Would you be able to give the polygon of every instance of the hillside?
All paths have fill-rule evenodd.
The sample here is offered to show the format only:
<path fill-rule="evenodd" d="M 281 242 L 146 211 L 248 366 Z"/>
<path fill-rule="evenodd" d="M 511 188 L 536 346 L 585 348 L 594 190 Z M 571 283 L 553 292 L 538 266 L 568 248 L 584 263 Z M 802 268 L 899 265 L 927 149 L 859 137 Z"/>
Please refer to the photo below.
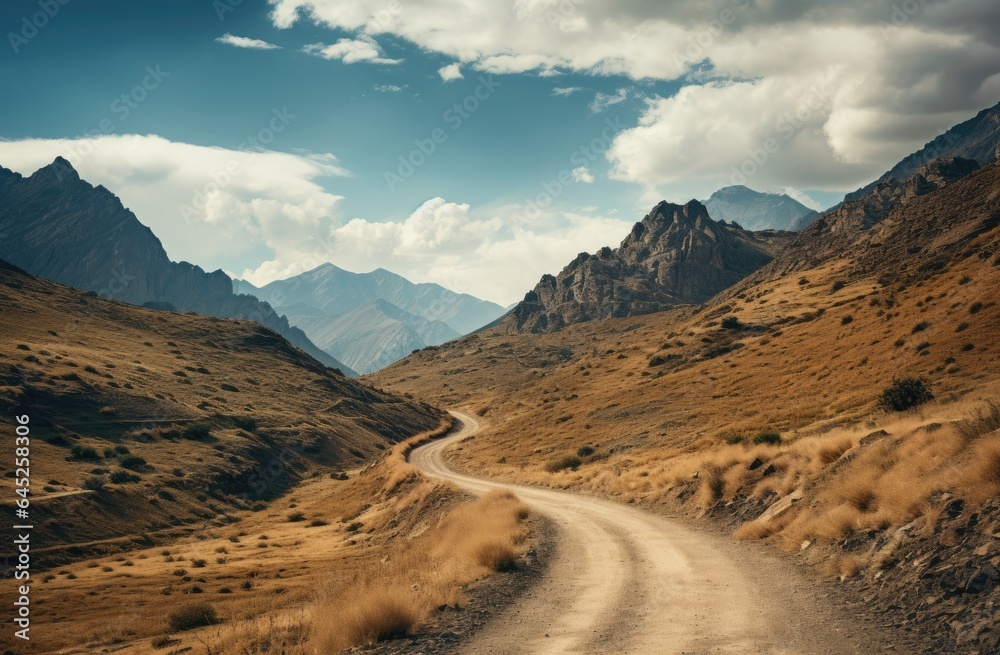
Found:
<path fill-rule="evenodd" d="M 771 229 L 790 231 L 798 231 L 814 220 L 818 213 L 785 194 L 767 193 L 758 192 L 741 185 L 724 187 L 714 192 L 708 200 L 702 201 L 712 219 L 731 223 L 735 222 L 745 229 L 753 231 Z"/>
<path fill-rule="evenodd" d="M 255 323 L 158 311 L 110 300 L 31 276 L 5 263 L 0 266 L 0 405 L 4 416 L 29 415 L 34 436 L 33 463 L 44 475 L 34 490 L 48 549 L 60 551 L 73 544 L 169 531 L 190 522 L 225 520 L 225 513 L 279 495 L 318 467 L 351 468 L 360 465 L 398 440 L 437 425 L 441 417 L 435 409 L 382 393 L 347 379 L 305 355 L 274 332 Z M 86 513 L 66 512 L 65 502 L 82 500 Z M 145 461 L 129 464 L 129 455 Z"/>
<path fill-rule="evenodd" d="M 250 296 L 234 295 L 230 278 L 220 270 L 208 273 L 190 263 L 170 261 L 158 238 L 104 186 L 95 187 L 80 178 L 69 162 L 61 157 L 27 178 L 0 166 L 0 258 L 32 274 L 125 302 L 184 313 L 193 312 L 204 315 L 253 320 L 277 332 L 324 364 L 352 376 L 354 372 L 314 345 L 301 330 L 291 326 L 268 305 Z"/>
<path fill-rule="evenodd" d="M 692 201 L 683 206 L 662 202 L 637 224 L 617 249 L 605 247 L 594 255 L 582 253 L 556 276 L 546 275 L 500 323 L 504 331 L 540 333 L 559 330 L 570 324 L 599 319 L 647 314 L 686 304 L 703 302 L 768 263 L 794 235 L 778 231 L 750 232 L 736 225 L 713 221 L 701 203 Z"/>
<path fill-rule="evenodd" d="M 505 479 L 601 493 L 724 521 L 742 538 L 766 538 L 808 560 L 899 627 L 910 626 L 917 652 L 986 652 L 995 647 L 991 630 L 998 555 L 992 535 L 1000 530 L 1000 410 L 989 408 L 1000 396 L 1000 304 L 1000 163 L 976 168 L 960 160 L 930 165 L 908 182 L 881 185 L 866 198 L 845 204 L 804 231 L 775 260 L 706 304 L 643 316 L 580 323 L 553 334 L 523 335 L 490 330 L 412 356 L 375 376 L 389 390 L 480 414 L 489 426 L 457 455 L 454 464 Z M 925 378 L 936 398 L 920 410 L 899 414 L 881 409 L 877 401 L 893 379 Z"/>

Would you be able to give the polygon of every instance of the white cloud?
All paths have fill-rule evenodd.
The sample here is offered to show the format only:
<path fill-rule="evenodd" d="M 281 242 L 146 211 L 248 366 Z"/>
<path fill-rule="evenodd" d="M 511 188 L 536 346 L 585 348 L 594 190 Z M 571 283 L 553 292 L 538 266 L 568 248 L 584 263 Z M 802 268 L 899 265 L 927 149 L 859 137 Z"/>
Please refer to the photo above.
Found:
<path fill-rule="evenodd" d="M 593 175 L 586 166 L 582 166 L 573 169 L 572 172 L 573 179 L 577 182 L 588 184 L 592 184 L 595 180 Z"/>
<path fill-rule="evenodd" d="M 438 70 L 440 77 L 446 82 L 465 78 L 461 71 L 459 63 L 453 63 L 443 67 Z"/>
<path fill-rule="evenodd" d="M 629 100 L 631 92 L 628 88 L 620 88 L 613 94 L 608 94 L 598 91 L 589 106 L 591 113 L 600 113 L 612 106 L 617 105 Z"/>
<path fill-rule="evenodd" d="M 557 96 L 562 96 L 564 97 L 572 95 L 572 94 L 583 90 L 583 87 L 555 87 L 553 91 L 552 95 Z"/>
<path fill-rule="evenodd" d="M 709 0 L 704 2 L 515 0 L 407 0 L 405 11 L 387 12 L 384 0 L 270 0 L 274 24 L 285 28 L 299 19 L 367 35 L 391 34 L 408 40 L 426 50 L 455 58 L 465 68 L 501 73 L 624 75 L 637 81 L 683 79 L 691 90 L 682 98 L 651 102 L 635 131 L 623 134 L 609 154 L 618 178 L 639 184 L 650 194 L 675 193 L 687 198 L 730 178 L 732 168 L 775 131 L 775 124 L 820 79 L 829 83 L 829 102 L 755 174 L 759 186 L 791 185 L 803 188 L 846 188 L 866 182 L 942 130 L 1000 99 L 1000 6 L 993 0 L 941 0 L 903 5 L 896 0 L 873 0 L 862 3 L 804 0 L 800 2 Z M 695 178 L 683 181 L 685 159 L 667 150 L 679 144 L 695 158 Z M 626 99 L 622 92 L 595 97 L 595 112 Z M 652 139 L 640 151 L 643 136 Z M 691 144 L 706 143 L 700 152 Z M 714 152 L 707 144 L 723 146 Z"/>
<path fill-rule="evenodd" d="M 476 212 L 468 205 L 433 197 L 401 221 L 375 222 L 356 218 L 332 229 L 326 239 L 316 243 L 314 249 L 293 261 L 273 260 L 243 272 L 243 277 L 257 284 L 303 272 L 327 260 L 349 270 L 366 271 L 383 266 L 416 282 L 435 282 L 456 291 L 470 293 L 505 305 L 520 298 L 535 285 L 542 274 L 557 272 L 581 250 L 594 251 L 603 246 L 618 244 L 627 234 L 633 223 L 599 216 L 567 213 L 546 213 L 539 216 L 529 225 L 524 224 L 522 206 L 507 206 L 492 212 Z"/>
<path fill-rule="evenodd" d="M 393 59 L 385 57 L 381 48 L 375 40 L 370 37 L 363 35 L 356 39 L 343 38 L 331 45 L 326 45 L 321 43 L 311 44 L 304 47 L 302 51 L 330 60 L 338 59 L 347 64 L 362 62 L 378 64 L 393 65 L 401 63 L 403 59 Z"/>
<path fill-rule="evenodd" d="M 373 89 L 378 92 L 385 93 L 394 93 L 403 91 L 409 85 L 401 85 L 403 86 L 396 85 L 378 84 L 374 84 Z"/>
<path fill-rule="evenodd" d="M 215 39 L 216 42 L 241 48 L 267 50 L 276 49 L 280 49 L 280 46 L 258 39 L 233 35 L 228 32 L 222 36 Z"/>
<path fill-rule="evenodd" d="M 778 193 L 784 194 L 799 202 L 807 207 L 816 211 L 823 211 L 824 207 L 821 206 L 820 203 L 805 193 L 797 189 L 790 187 L 784 187 L 779 189 Z"/>

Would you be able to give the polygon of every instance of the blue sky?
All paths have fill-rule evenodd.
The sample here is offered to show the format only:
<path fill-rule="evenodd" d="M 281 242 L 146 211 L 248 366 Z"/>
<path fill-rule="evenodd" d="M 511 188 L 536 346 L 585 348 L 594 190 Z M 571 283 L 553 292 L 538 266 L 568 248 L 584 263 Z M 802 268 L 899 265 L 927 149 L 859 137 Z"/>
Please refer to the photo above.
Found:
<path fill-rule="evenodd" d="M 984 19 L 997 15 L 992 3 L 950 0 L 895 17 L 892 3 L 800 2 L 717 0 L 702 3 L 590 0 L 181 0 L 167 2 L 12 0 L 0 7 L 0 71 L 9 100 L 0 109 L 0 164 L 26 174 L 63 153 L 89 181 L 107 185 L 160 236 L 170 255 L 263 283 L 329 261 L 354 271 L 386 266 L 417 281 L 433 281 L 506 304 L 518 298 L 542 273 L 556 271 L 577 252 L 616 244 L 656 200 L 702 198 L 733 181 L 830 205 L 840 192 L 859 187 L 942 130 L 998 99 L 1000 58 Z M 266 147 L 247 147 L 247 137 L 264 134 Z"/>

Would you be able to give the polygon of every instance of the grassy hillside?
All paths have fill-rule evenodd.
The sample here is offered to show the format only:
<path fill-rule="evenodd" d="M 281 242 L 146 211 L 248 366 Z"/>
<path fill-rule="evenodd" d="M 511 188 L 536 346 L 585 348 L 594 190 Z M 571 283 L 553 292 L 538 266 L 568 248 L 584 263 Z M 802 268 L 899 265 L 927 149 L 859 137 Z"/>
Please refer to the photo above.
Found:
<path fill-rule="evenodd" d="M 901 590 L 941 600 L 925 587 L 945 579 L 953 567 L 972 572 L 999 564 L 992 534 L 1000 531 L 1000 412 L 993 404 L 1000 394 L 1000 168 L 995 164 L 934 192 L 915 194 L 904 189 L 892 203 L 860 202 L 810 227 L 774 262 L 705 305 L 637 318 L 585 323 L 548 335 L 503 335 L 488 331 L 420 352 L 374 377 L 387 390 L 466 409 L 484 417 L 485 431 L 455 455 L 458 466 L 508 479 L 610 494 L 627 499 L 727 517 L 741 538 L 767 538 L 818 562 L 832 561 L 826 572 L 879 585 L 882 595 L 865 592 L 871 601 L 892 604 Z M 942 643 L 979 643 L 989 610 L 988 594 L 966 596 L 975 585 L 964 579 L 943 583 L 959 620 L 951 627 L 934 607 L 923 607 L 906 620 L 939 630 Z M 924 380 L 934 399 L 906 412 L 887 411 L 879 401 L 894 379 Z M 900 570 L 894 586 L 884 568 L 909 557 L 918 568 Z"/>
<path fill-rule="evenodd" d="M 465 587 L 503 564 L 483 555 L 483 544 L 505 544 L 506 558 L 526 549 L 523 507 L 513 498 L 491 498 L 473 502 L 447 485 L 423 480 L 404 460 L 412 444 L 449 430 L 451 418 L 428 406 L 372 389 L 322 366 L 271 331 L 252 323 L 148 310 L 83 293 L 0 264 L 0 416 L 12 432 L 14 416 L 29 415 L 31 432 L 32 616 L 34 631 L 27 647 L 6 633 L 0 647 L 27 653 L 125 652 L 302 653 L 359 645 L 435 622 L 435 608 L 461 603 Z M 12 456 L 0 478 L 4 505 L 14 504 Z M 346 597 L 369 611 L 347 617 L 341 604 Z"/>

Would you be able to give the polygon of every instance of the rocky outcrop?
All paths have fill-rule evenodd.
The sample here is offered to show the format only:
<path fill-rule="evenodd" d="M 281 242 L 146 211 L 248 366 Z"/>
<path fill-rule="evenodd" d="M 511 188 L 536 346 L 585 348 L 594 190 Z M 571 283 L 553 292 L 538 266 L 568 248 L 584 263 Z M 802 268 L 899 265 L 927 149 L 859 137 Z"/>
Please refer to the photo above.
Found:
<path fill-rule="evenodd" d="M 171 262 L 158 239 L 114 194 L 102 186 L 95 187 L 80 178 L 68 161 L 60 157 L 28 178 L 0 166 L 0 257 L 32 274 L 128 303 L 155 308 L 256 321 L 274 330 L 324 364 L 350 374 L 351 370 L 312 344 L 302 331 L 291 326 L 268 305 L 251 296 L 233 294 L 232 280 L 223 271 L 207 272 L 188 262 Z"/>
<path fill-rule="evenodd" d="M 635 225 L 618 249 L 604 248 L 593 255 L 582 253 L 557 276 L 545 275 L 500 324 L 509 332 L 546 332 L 558 330 L 570 324 L 597 319 L 646 314 L 685 304 L 701 303 L 770 262 L 792 237 L 791 233 L 776 231 L 750 232 L 737 225 L 712 220 L 701 202 L 693 200 L 683 206 L 661 201 L 641 222 Z"/>
<path fill-rule="evenodd" d="M 703 202 L 711 218 L 718 221 L 735 222 L 745 229 L 752 230 L 776 229 L 790 231 L 796 231 L 808 225 L 819 214 L 786 194 L 764 193 L 758 192 L 741 185 L 720 188 L 707 200 Z"/>

